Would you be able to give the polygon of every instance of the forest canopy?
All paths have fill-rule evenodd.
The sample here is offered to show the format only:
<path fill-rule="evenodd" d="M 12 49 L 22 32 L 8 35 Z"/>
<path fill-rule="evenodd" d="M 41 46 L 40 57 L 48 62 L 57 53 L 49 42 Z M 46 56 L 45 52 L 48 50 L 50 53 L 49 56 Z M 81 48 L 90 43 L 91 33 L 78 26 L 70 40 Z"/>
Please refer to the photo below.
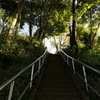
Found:
<path fill-rule="evenodd" d="M 66 89 L 63 90 L 63 93 L 60 93 L 62 89 L 61 88 L 57 89 L 58 93 L 51 94 L 50 90 L 51 91 L 55 92 L 55 87 L 61 86 L 60 87 L 64 86 L 62 80 L 63 78 L 65 82 L 65 78 L 61 77 L 60 74 L 62 75 L 63 73 L 62 71 L 59 75 L 60 69 L 59 68 L 61 66 L 61 70 L 63 70 L 61 63 L 65 68 L 68 64 L 68 71 L 65 76 L 70 73 L 69 69 L 73 69 L 73 73 L 75 77 L 71 76 L 68 80 L 71 78 L 75 79 L 76 84 L 82 91 L 82 92 L 78 89 L 82 96 L 85 92 L 84 98 L 89 100 L 88 96 L 91 96 L 90 100 L 98 100 L 94 94 L 95 92 L 100 98 L 100 86 L 97 84 L 100 84 L 100 75 L 96 73 L 100 73 L 100 0 L 0 0 L 0 86 L 1 84 L 0 91 L 1 89 L 0 96 L 0 100 L 12 100 L 10 99 L 16 100 L 16 99 L 25 96 L 25 99 L 22 100 L 26 100 L 26 97 L 31 100 L 31 95 L 33 100 L 35 97 L 35 93 L 39 94 L 41 99 L 45 94 L 41 92 L 40 94 L 36 87 L 41 88 L 39 85 L 41 82 L 45 67 L 47 67 L 48 71 L 46 72 L 49 76 L 50 80 L 45 81 L 48 93 L 43 88 L 43 92 L 44 90 L 48 99 L 49 99 L 48 95 L 52 96 L 58 98 L 63 96 L 67 97 L 68 96 L 74 95 L 75 99 L 78 95 L 77 93 L 66 94 Z M 48 52 L 42 53 L 48 50 L 44 45 L 48 42 L 45 40 L 49 40 L 50 44 L 55 48 L 57 55 L 52 55 L 50 59 L 44 63 L 47 53 Z M 64 62 L 63 64 L 62 59 L 56 59 L 60 53 L 61 48 L 65 52 L 63 56 L 65 61 L 67 62 L 65 66 Z M 53 78 L 58 80 L 54 82 L 50 81 L 54 75 L 58 75 Z M 80 77 L 83 81 L 84 79 L 85 84 L 81 81 L 77 79 Z M 48 74 L 48 73 L 49 69 L 51 73 L 53 71 L 55 72 Z M 56 86 L 56 82 L 57 84 L 60 79 L 58 86 Z M 49 60 L 54 61 L 49 63 Z M 59 72 L 55 71 L 58 68 Z M 95 91 L 92 94 L 91 90 Z M 65 53 L 69 55 L 70 56 L 66 56 Z M 41 67 L 43 64 L 43 70 Z M 28 87 L 30 87 L 30 93 Z M 24 93 L 21 94 L 22 90 Z M 52 47 L 50 49 L 52 52 Z M 55 69 L 51 70 L 53 69 L 55 65 Z M 70 84 L 68 81 L 68 86 Z M 86 84 L 86 89 L 84 88 Z M 51 89 L 52 85 L 54 87 Z M 68 88 L 68 92 L 69 90 L 71 88 Z M 24 92 L 28 90 L 27 93 Z M 72 90 L 74 93 L 73 87 Z M 74 59 L 70 59 L 73 57 Z M 55 60 L 57 60 L 55 64 Z M 78 62 L 82 62 L 81 64 Z M 88 90 L 87 92 L 84 90 Z M 10 77 L 15 76 L 12 78 Z M 79 77 L 76 76 L 79 75 Z M 54 83 L 54 85 L 51 84 Z M 50 86 L 50 88 L 47 87 Z M 3 83 L 6 82 L 8 83 Z M 66 88 L 66 83 L 65 86 Z M 33 84 L 33 89 L 32 87 Z M 82 98 L 83 100 L 83 95 Z"/>
<path fill-rule="evenodd" d="M 99 37 L 100 31 L 100 1 L 98 0 L 1 0 L 0 3 L 0 14 L 1 12 L 0 19 L 0 23 L 1 23 L 0 27 L 1 34 L 5 35 L 4 36 L 13 37 L 17 38 L 20 34 L 21 28 L 22 30 L 26 22 L 28 24 L 27 28 L 29 28 L 27 34 L 28 36 L 33 38 L 34 41 L 38 41 L 41 44 L 44 38 L 54 36 L 60 36 L 60 40 L 63 40 L 64 42 L 65 43 L 60 46 L 63 47 L 63 46 L 69 48 L 73 53 L 74 56 L 74 53 L 80 54 L 83 50 L 89 51 L 87 50 L 93 50 L 93 51 L 100 48 L 100 44 L 99 46 L 100 40 L 100 35 Z M 67 33 L 67 34 L 63 39 L 63 33 Z M 65 39 L 67 39 L 68 37 L 69 41 Z M 35 29 L 34 31 L 34 27 L 36 27 Z M 2 45 L 2 40 L 1 43 Z"/>

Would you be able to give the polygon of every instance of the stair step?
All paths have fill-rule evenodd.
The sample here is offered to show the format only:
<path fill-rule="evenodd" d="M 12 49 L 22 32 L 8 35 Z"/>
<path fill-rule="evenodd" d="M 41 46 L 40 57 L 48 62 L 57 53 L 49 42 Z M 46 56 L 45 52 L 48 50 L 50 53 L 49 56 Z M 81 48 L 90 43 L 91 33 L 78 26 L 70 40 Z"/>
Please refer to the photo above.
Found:
<path fill-rule="evenodd" d="M 79 98 L 75 99 L 71 99 L 67 98 L 69 99 L 63 98 L 55 98 L 57 99 L 53 98 L 48 98 L 50 99 L 42 98 L 38 98 L 35 100 L 85 100 L 83 99 L 77 99 Z"/>
<path fill-rule="evenodd" d="M 48 72 L 46 72 L 43 74 L 50 75 L 62 75 L 67 76 L 67 72 L 66 74 L 63 72 L 58 72 L 58 70 L 56 74 L 56 72 L 54 73 L 50 73 L 50 70 L 48 74 Z"/>
<path fill-rule="evenodd" d="M 47 76 L 49 77 L 44 76 L 44 79 L 50 79 L 54 80 L 55 78 L 55 80 L 59 78 L 61 78 L 59 79 L 66 77 L 64 76 Z M 68 78 L 64 79 L 67 80 L 68 80 Z"/>
<path fill-rule="evenodd" d="M 74 88 L 74 86 L 70 84 L 64 84 L 66 83 L 58 84 L 53 84 L 47 83 L 49 84 L 43 84 L 42 82 L 41 87 L 49 87 L 54 88 L 52 87 L 59 88 L 66 88 L 70 87 Z"/>
<path fill-rule="evenodd" d="M 80 95 L 76 93 L 72 94 L 73 93 L 37 93 L 38 97 L 37 95 L 38 100 L 68 100 L 66 99 L 71 100 L 76 100 L 74 99 L 78 100 L 80 100 L 78 99 L 82 100 L 80 97 Z"/>
<path fill-rule="evenodd" d="M 62 75 L 66 76 L 67 74 L 67 72 L 63 73 L 65 72 L 61 72 L 61 68 L 58 72 L 58 69 L 57 71 L 53 70 L 50 70 L 44 73 L 44 74 L 51 75 Z M 55 71 L 54 72 L 54 73 L 51 72 Z"/>
<path fill-rule="evenodd" d="M 55 77 L 57 78 L 53 77 L 49 77 L 49 78 L 45 76 L 44 75 L 43 80 L 56 80 L 54 81 L 58 80 L 63 81 L 68 81 L 66 80 L 70 81 L 72 79 L 62 76 L 64 77 Z"/>
<path fill-rule="evenodd" d="M 74 88 L 51 88 L 47 87 L 49 88 L 40 88 L 40 90 L 39 91 L 44 93 L 48 93 L 46 92 L 51 93 L 75 93 L 76 91 L 76 89 Z"/>
<path fill-rule="evenodd" d="M 49 84 L 47 83 L 52 84 L 73 84 L 73 82 L 66 80 L 67 81 L 55 80 L 45 80 L 42 82 L 40 83 Z"/>
<path fill-rule="evenodd" d="M 63 76 L 63 75 L 59 77 L 58 76 L 54 76 L 48 77 L 48 75 L 44 75 L 46 76 L 43 76 L 43 80 L 47 79 L 48 80 L 55 80 L 53 79 L 57 80 L 64 81 L 68 80 L 71 81 L 71 78 L 67 76 Z"/>
<path fill-rule="evenodd" d="M 67 69 L 64 62 L 61 57 L 62 56 L 54 55 L 49 55 L 47 65 L 45 69 L 44 73 L 39 86 L 36 94 L 36 99 L 34 100 L 82 100 L 81 96 L 77 89 L 76 89 L 75 85 L 70 77 L 69 72 L 68 74 Z"/>
<path fill-rule="evenodd" d="M 43 86 L 49 86 L 47 85 L 52 86 L 63 86 L 61 85 L 69 86 L 73 86 L 71 87 L 75 86 L 72 82 L 68 81 L 64 82 L 65 81 L 42 81 L 41 84 Z"/>

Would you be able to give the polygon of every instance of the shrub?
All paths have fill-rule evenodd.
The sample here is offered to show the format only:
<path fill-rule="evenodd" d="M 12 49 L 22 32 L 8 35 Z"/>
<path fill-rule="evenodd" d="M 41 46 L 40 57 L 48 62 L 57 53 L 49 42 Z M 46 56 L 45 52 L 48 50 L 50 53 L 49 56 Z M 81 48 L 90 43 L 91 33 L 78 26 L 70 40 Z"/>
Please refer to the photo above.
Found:
<path fill-rule="evenodd" d="M 7 80 L 8 79 L 17 73 L 22 69 L 31 63 L 41 55 L 43 54 L 41 53 L 43 53 L 45 49 L 42 43 L 41 44 L 37 41 L 31 37 L 25 36 L 21 36 L 15 37 L 13 36 L 11 37 L 4 34 L 0 34 L 0 77 L 1 75 L 0 79 L 0 83 L 2 83 L 6 80 L 5 79 Z"/>

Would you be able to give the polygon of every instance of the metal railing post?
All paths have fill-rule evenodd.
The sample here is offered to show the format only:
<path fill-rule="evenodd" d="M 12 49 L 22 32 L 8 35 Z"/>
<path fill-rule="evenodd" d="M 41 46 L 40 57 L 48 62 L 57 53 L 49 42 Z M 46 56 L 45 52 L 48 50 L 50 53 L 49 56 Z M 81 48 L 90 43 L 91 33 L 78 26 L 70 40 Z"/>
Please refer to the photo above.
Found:
<path fill-rule="evenodd" d="M 75 67 L 74 60 L 72 60 L 72 64 L 73 70 L 74 76 L 75 74 Z"/>
<path fill-rule="evenodd" d="M 11 83 L 9 92 L 8 99 L 9 100 L 11 100 L 13 91 L 15 81 L 14 81 L 12 82 Z"/>
<path fill-rule="evenodd" d="M 67 63 L 69 66 L 69 59 L 67 55 Z"/>
<path fill-rule="evenodd" d="M 42 64 L 42 57 L 41 59 L 41 66 Z"/>
<path fill-rule="evenodd" d="M 34 63 L 32 66 L 31 75 L 30 84 L 30 88 L 32 88 L 32 84 L 34 71 Z"/>
<path fill-rule="evenodd" d="M 65 56 L 65 62 L 66 60 L 66 54 Z"/>
<path fill-rule="evenodd" d="M 88 91 L 88 87 L 86 74 L 85 67 L 83 66 L 82 65 L 83 71 L 85 82 L 87 92 Z"/>
<path fill-rule="evenodd" d="M 46 51 L 45 58 L 46 60 L 47 53 Z"/>
<path fill-rule="evenodd" d="M 41 59 L 41 64 L 43 64 L 43 55 Z"/>
<path fill-rule="evenodd" d="M 65 56 L 64 54 L 64 59 L 66 62 Z"/>
<path fill-rule="evenodd" d="M 64 57 L 64 52 L 63 54 L 63 59 Z"/>
<path fill-rule="evenodd" d="M 92 71 L 93 71 L 99 75 L 100 75 L 100 71 L 89 66 L 80 61 L 79 61 L 76 59 L 68 55 L 62 50 L 60 48 L 60 53 L 63 59 L 65 60 L 64 57 L 65 54 L 67 58 L 66 59 L 67 64 L 70 65 L 70 60 L 72 60 L 73 73 L 77 75 L 83 80 L 85 84 L 86 90 L 87 92 L 89 89 L 89 88 L 97 95 L 100 97 L 100 93 L 91 85 L 88 83 L 87 73 L 86 72 L 86 68 L 87 68 Z M 82 65 L 82 67 L 81 67 L 83 72 L 84 76 L 83 76 L 79 73 L 78 72 L 76 69 L 77 66 L 75 66 L 75 62 L 76 62 Z M 69 58 L 69 59 L 68 60 L 68 58 Z"/>
<path fill-rule="evenodd" d="M 39 62 L 38 73 L 40 73 L 41 62 L 41 58 L 40 57 Z"/>
<path fill-rule="evenodd" d="M 28 84 L 25 88 L 24 90 L 19 97 L 18 100 L 21 100 L 22 97 L 25 93 L 27 89 L 32 87 L 32 82 L 33 80 L 36 76 L 40 70 L 40 69 L 44 62 L 47 55 L 47 50 L 45 50 L 44 54 L 34 61 L 34 62 L 23 69 L 15 75 L 9 80 L 5 82 L 5 83 L 0 86 L 0 93 L 2 89 L 6 88 L 6 86 L 10 85 L 9 90 L 9 91 L 8 95 L 7 100 L 11 100 L 12 98 L 14 87 L 16 78 L 20 77 L 20 75 L 21 75 L 30 68 L 32 69 L 31 72 L 31 74 L 30 79 Z M 38 68 L 34 74 L 34 65 L 35 63 L 39 63 Z"/>
<path fill-rule="evenodd" d="M 44 54 L 42 57 L 42 65 L 44 62 Z"/>
<path fill-rule="evenodd" d="M 61 55 L 63 58 L 63 53 L 61 51 Z"/>
<path fill-rule="evenodd" d="M 64 57 L 63 56 L 63 52 L 62 55 L 63 59 Z"/>
<path fill-rule="evenodd" d="M 43 64 L 45 60 L 45 54 L 43 57 Z"/>

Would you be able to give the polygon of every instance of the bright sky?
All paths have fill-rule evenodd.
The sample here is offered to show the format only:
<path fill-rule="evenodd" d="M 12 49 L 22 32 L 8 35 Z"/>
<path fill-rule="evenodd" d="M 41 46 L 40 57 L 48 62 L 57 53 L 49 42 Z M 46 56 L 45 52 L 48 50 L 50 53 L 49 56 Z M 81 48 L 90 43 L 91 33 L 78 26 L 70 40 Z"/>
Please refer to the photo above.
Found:
<path fill-rule="evenodd" d="M 55 46 L 49 41 L 52 41 L 52 38 L 47 39 L 49 38 L 45 38 L 43 42 L 44 42 L 44 44 L 47 48 L 48 52 L 52 54 L 56 54 L 56 49 Z"/>
<path fill-rule="evenodd" d="M 29 35 L 29 25 L 26 23 L 25 23 L 22 30 L 21 28 L 19 34 L 22 35 L 30 36 Z M 32 30 L 32 34 L 34 34 L 36 32 L 37 28 L 35 25 Z"/>

